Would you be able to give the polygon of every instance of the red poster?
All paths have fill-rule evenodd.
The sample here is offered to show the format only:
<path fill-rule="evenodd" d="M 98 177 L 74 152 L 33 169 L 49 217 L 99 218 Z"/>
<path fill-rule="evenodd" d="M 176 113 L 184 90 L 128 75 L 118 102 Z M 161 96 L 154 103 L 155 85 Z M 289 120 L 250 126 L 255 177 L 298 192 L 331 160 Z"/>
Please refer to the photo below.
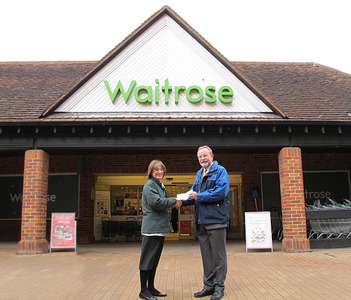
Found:
<path fill-rule="evenodd" d="M 76 228 L 75 213 L 52 213 L 51 232 L 51 237 L 50 248 L 76 248 Z"/>

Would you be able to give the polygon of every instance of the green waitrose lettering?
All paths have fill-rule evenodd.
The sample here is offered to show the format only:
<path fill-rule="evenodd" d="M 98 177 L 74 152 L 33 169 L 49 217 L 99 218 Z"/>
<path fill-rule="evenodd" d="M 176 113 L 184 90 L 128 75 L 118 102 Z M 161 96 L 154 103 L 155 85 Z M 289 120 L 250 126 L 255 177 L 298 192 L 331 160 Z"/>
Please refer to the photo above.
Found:
<path fill-rule="evenodd" d="M 186 98 L 190 103 L 200 103 L 204 97 L 206 103 L 213 103 L 217 101 L 217 96 L 220 101 L 225 104 L 228 104 L 232 102 L 234 93 L 231 87 L 227 86 L 223 86 L 219 88 L 218 95 L 216 93 L 216 86 L 206 86 L 204 92 L 201 87 L 194 85 L 187 88 L 184 86 L 177 86 L 173 87 L 169 85 L 168 79 L 166 79 L 163 86 L 159 87 L 159 81 L 157 78 L 154 83 L 158 84 L 154 88 L 151 86 L 139 86 L 135 89 L 136 81 L 132 80 L 126 92 L 120 80 L 113 91 L 113 93 L 107 80 L 104 81 L 105 86 L 113 104 L 120 92 L 126 104 L 127 103 L 134 89 L 134 97 L 140 104 L 151 103 L 154 95 L 155 103 L 159 104 L 159 98 L 160 88 L 165 97 L 165 103 L 168 104 L 172 93 L 174 93 L 174 101 L 177 105 L 179 102 L 179 95 L 181 92 L 185 92 Z M 145 95 L 142 99 L 141 94 Z"/>

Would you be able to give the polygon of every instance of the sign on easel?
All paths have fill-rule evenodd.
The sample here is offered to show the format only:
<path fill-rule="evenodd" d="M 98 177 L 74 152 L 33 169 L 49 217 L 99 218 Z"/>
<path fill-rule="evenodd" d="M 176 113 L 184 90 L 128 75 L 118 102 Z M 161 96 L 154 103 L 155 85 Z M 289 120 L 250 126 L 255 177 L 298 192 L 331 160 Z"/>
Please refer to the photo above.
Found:
<path fill-rule="evenodd" d="M 250 249 L 269 249 L 273 252 L 272 240 L 271 227 L 271 222 L 270 211 L 265 211 L 261 212 L 245 212 L 245 224 L 246 246 L 246 253 Z"/>
<path fill-rule="evenodd" d="M 75 219 L 75 213 L 52 213 L 51 224 L 50 253 L 51 249 L 60 248 L 74 248 L 76 252 L 76 229 L 77 225 Z"/>

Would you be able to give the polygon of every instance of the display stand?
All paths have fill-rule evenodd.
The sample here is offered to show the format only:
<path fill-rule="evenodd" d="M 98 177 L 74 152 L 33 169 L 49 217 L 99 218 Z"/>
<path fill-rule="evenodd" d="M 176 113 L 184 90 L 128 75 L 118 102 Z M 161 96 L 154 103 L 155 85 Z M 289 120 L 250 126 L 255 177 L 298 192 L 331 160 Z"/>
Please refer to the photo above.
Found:
<path fill-rule="evenodd" d="M 51 226 L 50 249 L 50 253 L 54 249 L 74 249 L 75 253 L 77 251 L 76 246 L 76 235 L 77 223 L 75 220 L 75 213 L 52 213 Z"/>
<path fill-rule="evenodd" d="M 271 219 L 269 211 L 264 211 L 262 212 L 245 212 L 245 225 L 246 247 L 246 254 L 248 251 L 248 249 L 269 249 L 273 252 L 272 240 L 271 227 Z"/>

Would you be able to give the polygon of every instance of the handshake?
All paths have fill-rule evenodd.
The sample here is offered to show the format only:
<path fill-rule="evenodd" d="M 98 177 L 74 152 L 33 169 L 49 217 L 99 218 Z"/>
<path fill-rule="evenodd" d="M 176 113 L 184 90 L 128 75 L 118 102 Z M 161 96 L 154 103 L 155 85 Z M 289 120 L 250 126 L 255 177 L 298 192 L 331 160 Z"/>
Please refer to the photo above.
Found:
<path fill-rule="evenodd" d="M 196 200 L 197 198 L 197 192 L 195 192 L 191 190 L 190 189 L 187 193 L 177 194 L 176 201 L 177 199 L 177 203 L 174 205 L 178 208 L 182 206 L 182 201 L 186 200 L 190 198 Z"/>

